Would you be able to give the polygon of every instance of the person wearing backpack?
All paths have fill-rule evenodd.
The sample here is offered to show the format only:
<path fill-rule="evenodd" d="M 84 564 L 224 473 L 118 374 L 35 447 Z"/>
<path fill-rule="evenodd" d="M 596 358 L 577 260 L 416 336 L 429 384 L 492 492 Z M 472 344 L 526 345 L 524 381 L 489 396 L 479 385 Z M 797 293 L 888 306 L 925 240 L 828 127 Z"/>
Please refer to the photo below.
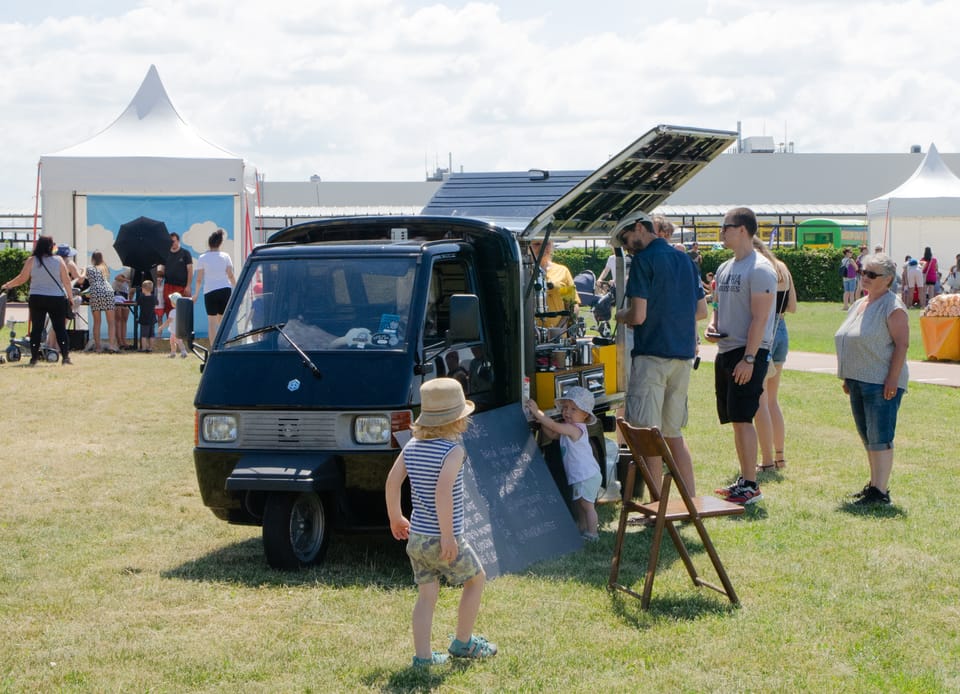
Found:
<path fill-rule="evenodd" d="M 839 271 L 843 284 L 843 310 L 846 311 L 856 300 L 857 282 L 859 270 L 859 266 L 856 260 L 852 256 L 852 249 L 848 247 L 843 249 L 843 257 L 840 266 Z"/>

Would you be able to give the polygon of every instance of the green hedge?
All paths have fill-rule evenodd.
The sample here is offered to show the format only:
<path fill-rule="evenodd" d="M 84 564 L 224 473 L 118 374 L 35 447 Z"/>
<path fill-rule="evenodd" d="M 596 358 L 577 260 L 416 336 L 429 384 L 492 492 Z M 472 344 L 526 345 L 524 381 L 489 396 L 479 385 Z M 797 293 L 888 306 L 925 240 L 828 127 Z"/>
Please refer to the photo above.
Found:
<path fill-rule="evenodd" d="M 18 275 L 21 270 L 26 259 L 30 256 L 31 252 L 17 248 L 8 247 L 0 250 L 0 284 L 2 284 Z M 26 299 L 29 291 L 29 281 L 24 284 L 8 292 L 8 301 L 22 301 Z"/>
<path fill-rule="evenodd" d="M 842 281 L 838 272 L 842 256 L 842 249 L 804 249 L 784 248 L 774 251 L 775 255 L 787 265 L 794 279 L 799 301 L 842 301 Z M 598 277 L 611 251 L 600 247 L 596 249 L 556 249 L 553 258 L 568 267 L 574 276 L 586 269 L 591 269 Z M 701 269 L 702 277 L 708 272 L 715 272 L 720 263 L 733 256 L 730 250 L 701 250 L 702 260 Z"/>

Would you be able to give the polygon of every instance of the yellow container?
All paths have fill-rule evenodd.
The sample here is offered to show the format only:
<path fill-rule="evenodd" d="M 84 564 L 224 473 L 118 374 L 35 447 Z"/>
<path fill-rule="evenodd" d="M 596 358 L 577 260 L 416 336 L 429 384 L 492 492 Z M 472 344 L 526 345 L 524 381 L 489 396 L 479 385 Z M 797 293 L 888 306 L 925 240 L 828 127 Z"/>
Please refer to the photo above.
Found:
<path fill-rule="evenodd" d="M 605 391 L 608 395 L 617 392 L 617 385 L 618 373 L 617 375 L 616 345 L 605 345 L 593 347 L 593 358 L 594 364 L 602 364 L 604 367 Z"/>
<path fill-rule="evenodd" d="M 925 316 L 920 318 L 920 327 L 925 350 L 928 359 L 960 361 L 960 318 L 954 317 L 943 317 Z"/>

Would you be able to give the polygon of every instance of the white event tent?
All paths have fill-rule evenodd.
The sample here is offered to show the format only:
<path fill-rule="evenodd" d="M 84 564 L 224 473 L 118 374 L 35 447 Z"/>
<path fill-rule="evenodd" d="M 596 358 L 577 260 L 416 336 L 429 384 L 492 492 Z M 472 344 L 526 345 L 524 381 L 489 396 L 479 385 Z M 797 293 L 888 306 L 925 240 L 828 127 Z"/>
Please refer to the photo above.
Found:
<path fill-rule="evenodd" d="M 941 272 L 946 274 L 960 248 L 960 179 L 946 166 L 933 143 L 919 166 L 909 179 L 891 192 L 869 201 L 867 207 L 870 249 L 881 245 L 901 269 L 906 254 L 919 259 L 928 245 L 939 262 Z"/>
<path fill-rule="evenodd" d="M 195 257 L 207 250 L 207 237 L 218 228 L 224 229 L 227 237 L 221 249 L 230 255 L 237 271 L 252 247 L 252 230 L 256 201 L 256 170 L 237 156 L 205 140 L 179 116 L 168 95 L 153 64 L 126 110 L 108 127 L 91 138 L 72 147 L 40 157 L 41 201 L 44 231 L 58 241 L 78 248 L 78 264 L 85 264 L 93 250 L 101 250 L 113 276 L 123 266 L 113 247 L 119 225 L 142 216 L 163 221 L 170 232 L 178 232 L 182 243 Z M 205 331 L 205 312 L 197 306 L 197 333 Z"/>

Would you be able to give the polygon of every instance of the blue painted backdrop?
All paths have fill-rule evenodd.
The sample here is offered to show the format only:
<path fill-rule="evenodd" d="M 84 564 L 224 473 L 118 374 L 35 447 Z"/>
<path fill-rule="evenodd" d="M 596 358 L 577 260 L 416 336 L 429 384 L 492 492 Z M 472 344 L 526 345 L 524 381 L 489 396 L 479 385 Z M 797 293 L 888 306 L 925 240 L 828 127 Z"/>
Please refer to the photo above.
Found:
<path fill-rule="evenodd" d="M 141 216 L 163 221 L 170 232 L 179 233 L 182 245 L 194 256 L 194 272 L 197 257 L 207 250 L 207 240 L 210 234 L 218 228 L 223 228 L 227 236 L 223 248 L 231 253 L 235 266 L 235 271 L 239 271 L 238 259 L 234 257 L 232 241 L 235 237 L 234 218 L 235 196 L 146 196 L 88 195 L 87 210 L 88 250 L 102 250 L 111 271 L 111 282 L 121 269 L 121 264 L 112 246 L 120 226 Z M 194 297 L 196 337 L 207 336 L 207 320 L 202 301 Z M 128 327 L 128 337 L 132 335 L 132 320 Z"/>

